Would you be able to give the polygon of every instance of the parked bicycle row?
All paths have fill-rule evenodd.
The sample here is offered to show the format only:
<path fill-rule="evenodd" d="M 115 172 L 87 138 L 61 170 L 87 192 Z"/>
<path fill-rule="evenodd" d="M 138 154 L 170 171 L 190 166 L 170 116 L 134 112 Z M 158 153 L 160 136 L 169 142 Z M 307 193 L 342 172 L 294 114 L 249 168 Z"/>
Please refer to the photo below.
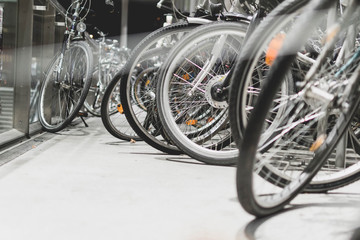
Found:
<path fill-rule="evenodd" d="M 359 135 L 358 106 L 359 102 L 360 16 L 358 1 L 308 0 L 231 1 L 230 3 L 205 1 L 199 5 L 193 17 L 187 16 L 176 8 L 172 1 L 159 1 L 158 7 L 172 11 L 175 24 L 169 24 L 149 34 L 127 55 L 129 51 L 104 44 L 105 38 L 98 42 L 100 52 L 103 45 L 111 50 L 106 54 L 92 55 L 86 32 L 82 27 L 81 6 L 92 1 L 74 1 L 73 12 L 62 50 L 49 67 L 40 97 L 40 120 L 45 129 L 52 132 L 61 130 L 76 117 L 83 106 L 91 113 L 102 118 L 105 127 L 113 136 L 125 140 L 143 140 L 158 150 L 170 154 L 186 154 L 197 160 L 208 164 L 237 166 L 236 184 L 239 200 L 244 209 L 256 216 L 265 216 L 281 210 L 300 192 L 323 192 L 341 187 L 356 181 L 360 177 L 359 152 L 360 148 Z M 95 58 L 99 67 L 92 66 Z"/>

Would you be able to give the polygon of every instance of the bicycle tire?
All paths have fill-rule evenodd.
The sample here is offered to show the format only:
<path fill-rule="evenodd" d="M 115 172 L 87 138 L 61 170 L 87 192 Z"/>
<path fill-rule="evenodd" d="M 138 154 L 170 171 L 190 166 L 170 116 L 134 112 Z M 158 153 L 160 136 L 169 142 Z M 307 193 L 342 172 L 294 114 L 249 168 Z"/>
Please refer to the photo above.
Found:
<path fill-rule="evenodd" d="M 226 99 L 216 99 L 212 94 L 212 88 L 225 79 L 228 74 L 245 38 L 248 22 L 214 22 L 197 28 L 191 32 L 172 49 L 166 61 L 162 66 L 157 87 L 157 103 L 160 119 L 165 130 L 171 141 L 185 153 L 196 160 L 209 164 L 218 165 L 232 165 L 237 162 L 238 152 L 237 147 L 231 145 L 232 140 L 228 123 L 228 116 Z M 212 52 L 214 48 L 222 52 L 206 75 L 212 77 L 205 77 L 191 95 L 187 94 L 192 89 L 197 77 L 204 72 L 200 69 L 205 69 L 206 64 L 213 56 Z M 218 46 L 221 41 L 224 41 L 223 46 Z"/>
<path fill-rule="evenodd" d="M 76 117 L 84 102 L 90 87 L 91 81 L 91 76 L 93 68 L 93 60 L 92 51 L 89 45 L 83 41 L 77 41 L 71 43 L 70 47 L 64 53 L 63 65 L 61 71 L 57 70 L 57 65 L 60 60 L 60 53 L 57 53 L 55 57 L 51 62 L 47 70 L 40 93 L 39 106 L 39 119 L 43 129 L 49 132 L 56 132 L 63 129 Z M 64 103 L 60 101 L 64 99 Z M 64 106 L 66 111 L 64 112 Z"/>
<path fill-rule="evenodd" d="M 97 85 L 98 79 L 98 69 L 95 69 L 93 72 L 92 77 L 92 81 L 90 86 L 89 91 L 86 98 L 84 102 L 84 106 L 87 112 L 94 116 L 99 117 L 101 116 L 100 109 L 101 104 L 102 100 L 102 96 L 103 94 Z"/>
<path fill-rule="evenodd" d="M 93 72 L 92 77 L 92 82 L 86 100 L 85 98 L 84 106 L 88 112 L 97 117 L 101 117 L 101 106 L 104 96 L 106 89 L 117 72 L 119 72 L 126 62 L 126 61 L 129 56 L 129 52 L 126 50 L 119 50 L 112 54 L 116 54 L 111 57 L 111 61 L 107 58 L 105 62 L 104 59 L 95 59 L 103 62 L 96 64 L 98 65 Z M 116 51 L 111 49 L 110 51 Z M 101 58 L 98 55 L 97 58 Z"/>
<path fill-rule="evenodd" d="M 157 64 L 161 64 L 163 59 L 167 54 L 169 50 L 178 39 L 172 39 L 179 34 L 185 34 L 195 27 L 197 25 L 190 24 L 186 22 L 180 22 L 159 29 L 151 33 L 136 46 L 124 68 L 122 70 L 115 78 L 120 81 L 120 95 L 125 115 L 130 125 L 140 138 L 156 149 L 169 154 L 180 154 L 182 153 L 178 148 L 168 141 L 166 136 L 163 132 L 159 121 L 157 121 L 155 102 L 152 100 L 148 100 L 149 104 L 149 111 L 144 111 L 143 109 L 137 108 L 133 90 L 132 82 L 136 76 L 136 67 L 140 65 L 155 56 L 160 57 Z M 152 99 L 154 91 L 152 85 L 156 79 L 152 79 L 147 85 L 149 88 L 145 94 L 150 94 Z M 150 129 L 144 126 L 149 125 L 143 122 L 149 120 L 157 126 L 154 126 Z M 163 47 L 157 48 L 155 44 L 159 42 L 159 40 L 166 40 L 166 45 L 162 43 Z M 138 71 L 139 73 L 147 67 L 154 67 L 152 64 Z"/>
<path fill-rule="evenodd" d="M 139 137 L 138 137 L 127 121 L 127 120 L 122 109 L 122 105 L 120 99 L 120 82 L 121 78 L 114 77 L 107 87 L 104 93 L 103 99 L 101 105 L 101 118 L 104 125 L 108 132 L 115 137 L 124 140 L 129 141 L 133 140 L 138 141 L 143 140 Z M 114 107 L 110 106 L 115 105 L 115 112 Z"/>
<path fill-rule="evenodd" d="M 316 11 L 317 7 L 328 8 L 328 2 L 320 1 L 317 6 L 307 9 L 308 13 L 297 26 L 295 34 L 289 35 L 280 53 L 287 53 L 277 57 L 269 72 L 268 79 L 261 90 L 259 97 L 249 119 L 242 142 L 237 139 L 240 146 L 241 161 L 238 162 L 237 175 L 237 188 L 239 201 L 246 211 L 256 216 L 263 216 L 274 213 L 280 210 L 308 184 L 321 168 L 330 155 L 343 134 L 345 133 L 358 106 L 359 100 L 350 94 L 348 101 L 350 108 L 340 112 L 339 116 L 335 119 L 326 118 L 325 122 L 331 120 L 327 125 L 329 131 L 326 137 L 314 151 L 310 161 L 305 163 L 304 167 L 292 165 L 290 158 L 285 161 L 286 153 L 280 154 L 280 150 L 287 151 L 291 150 L 293 146 L 284 146 L 282 141 L 288 140 L 287 144 L 296 144 L 301 133 L 296 127 L 305 123 L 310 131 L 318 131 L 311 126 L 320 126 L 322 122 L 321 114 L 315 114 L 317 109 L 313 109 L 314 113 L 305 111 L 305 107 L 311 109 L 311 106 L 316 104 L 303 101 L 300 96 L 285 101 L 284 107 L 292 111 L 293 116 L 289 117 L 285 116 L 282 120 L 288 120 L 290 124 L 280 125 L 290 128 L 281 132 L 277 129 L 280 135 L 273 139 L 275 131 L 267 135 L 263 127 L 267 114 L 271 112 L 272 103 L 287 72 L 296 56 L 293 51 L 301 48 L 296 42 L 302 43 L 306 41 L 307 36 L 302 34 L 307 31 L 306 19 L 311 19 L 312 25 L 317 16 Z M 257 193 L 259 187 L 255 187 L 257 174 L 267 180 L 270 184 L 277 186 L 276 193 Z M 276 23 L 276 11 L 273 12 L 255 32 L 252 37 L 258 39 L 260 32 Z M 241 109 L 241 94 L 233 90 L 231 108 L 239 114 L 237 109 Z M 359 77 L 357 71 L 353 77 L 357 79 L 352 90 L 354 95 L 359 85 Z M 284 172 L 290 172 L 291 169 L 299 174 L 295 177 L 287 176 Z M 249 64 L 245 53 L 241 58 L 242 66 Z M 231 119 L 239 128 L 239 120 L 233 119 L 240 116 L 234 114 Z M 288 4 L 294 3 L 296 5 L 295 1 L 288 1 L 281 5 L 291 8 Z M 281 171 L 275 169 L 275 164 L 283 165 Z M 267 158 L 266 154 L 271 157 L 278 156 L 278 160 Z M 303 138 L 309 138 L 305 128 Z M 359 164 L 354 164 L 355 169 L 359 169 Z M 304 121 L 297 122 L 293 119 L 300 119 Z M 312 141 L 317 144 L 318 139 Z M 335 179 L 331 178 L 332 184 Z M 312 181 L 311 187 L 315 186 Z M 296 118 L 296 114 L 301 115 Z"/>
<path fill-rule="evenodd" d="M 249 48 L 244 49 L 242 59 L 237 66 L 237 70 L 235 74 L 236 78 L 232 82 L 231 89 L 232 89 L 230 101 L 230 118 L 232 133 L 237 142 L 241 142 L 244 126 L 242 123 L 247 122 L 243 119 L 239 119 L 239 115 L 243 117 L 247 115 L 246 113 L 239 111 L 245 108 L 238 105 L 242 98 L 246 98 L 240 94 L 245 91 L 248 80 L 253 73 L 256 78 L 257 76 L 256 72 L 258 63 L 254 64 L 260 57 L 259 53 L 262 52 L 261 47 L 263 43 L 269 40 L 272 31 L 286 22 L 282 15 L 289 16 L 290 13 L 295 11 L 309 1 L 296 1 L 293 3 L 287 0 L 285 7 L 276 9 L 272 14 L 277 16 L 280 20 L 277 22 L 270 20 L 262 30 L 262 34 L 257 33 L 256 42 L 249 43 Z M 303 191 L 306 192 L 323 192 L 341 187 L 351 183 L 360 178 L 359 173 L 360 170 L 353 167 L 351 171 L 343 169 L 343 175 L 339 177 L 335 175 L 325 180 L 323 179 L 319 180 L 315 178 L 306 187 Z M 353 149 L 358 154 L 360 153 L 359 136 L 354 133 L 352 129 L 349 126 L 348 149 Z"/>
<path fill-rule="evenodd" d="M 100 117 L 101 115 L 100 111 L 101 112 L 100 108 L 104 92 L 100 90 L 100 89 L 97 85 L 98 79 L 97 74 L 98 76 L 98 69 L 95 69 L 95 70 L 92 75 L 92 81 L 86 98 L 84 102 L 84 106 L 87 112 L 96 117 Z"/>
<path fill-rule="evenodd" d="M 256 36 L 255 37 L 251 36 L 244 47 L 240 56 L 238 57 L 237 62 L 231 77 L 231 82 L 229 102 L 229 115 L 232 133 L 232 135 L 239 146 L 242 141 L 246 122 L 250 111 L 244 112 L 245 107 L 239 105 L 243 100 L 244 95 L 242 93 L 246 91 L 253 77 L 252 74 L 256 74 L 257 61 L 264 53 L 263 47 L 264 43 L 268 44 L 277 33 L 289 20 L 293 14 L 305 7 L 309 0 L 295 0 L 291 1 L 287 0 L 280 4 L 274 9 L 272 13 L 267 16 L 261 25 L 257 26 L 257 31 L 251 34 Z M 253 90 L 258 92 L 258 87 Z M 289 90 L 294 86 L 288 86 Z M 270 66 L 267 67 L 269 70 Z"/>

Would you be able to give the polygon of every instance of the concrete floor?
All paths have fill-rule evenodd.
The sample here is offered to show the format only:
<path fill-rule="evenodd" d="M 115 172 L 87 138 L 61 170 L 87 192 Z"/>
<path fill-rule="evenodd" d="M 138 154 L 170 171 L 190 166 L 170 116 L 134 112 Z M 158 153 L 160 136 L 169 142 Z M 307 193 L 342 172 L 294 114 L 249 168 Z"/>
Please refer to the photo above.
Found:
<path fill-rule="evenodd" d="M 5 240 L 22 240 L 26 239 L 47 240 L 97 240 L 102 239 L 145 240 L 203 240 L 286 239 L 351 239 L 360 226 L 360 181 L 327 194 L 302 194 L 293 200 L 289 210 L 267 218 L 256 219 L 243 210 L 237 200 L 235 186 L 235 168 L 205 165 L 185 156 L 170 156 L 161 153 L 142 142 L 130 143 L 116 139 L 106 132 L 100 119 L 92 118 L 87 121 L 90 126 L 86 128 L 81 124 L 67 129 L 57 134 L 45 133 L 31 139 L 21 145 L 0 154 L 0 160 L 3 164 L 0 168 L 0 239 Z"/>

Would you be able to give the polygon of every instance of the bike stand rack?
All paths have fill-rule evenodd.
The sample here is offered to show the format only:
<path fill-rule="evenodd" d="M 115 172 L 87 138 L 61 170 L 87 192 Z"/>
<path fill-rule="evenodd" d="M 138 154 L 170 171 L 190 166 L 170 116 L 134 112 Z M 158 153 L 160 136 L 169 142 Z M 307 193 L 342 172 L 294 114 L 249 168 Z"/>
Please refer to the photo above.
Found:
<path fill-rule="evenodd" d="M 89 126 L 86 122 L 82 116 L 80 116 L 80 117 L 83 122 L 85 126 L 85 127 L 89 127 Z"/>
<path fill-rule="evenodd" d="M 88 115 L 88 113 L 86 112 L 79 112 L 78 115 L 82 121 L 84 123 L 85 127 L 89 127 L 89 126 L 86 122 L 84 118 L 85 117 L 89 116 Z"/>

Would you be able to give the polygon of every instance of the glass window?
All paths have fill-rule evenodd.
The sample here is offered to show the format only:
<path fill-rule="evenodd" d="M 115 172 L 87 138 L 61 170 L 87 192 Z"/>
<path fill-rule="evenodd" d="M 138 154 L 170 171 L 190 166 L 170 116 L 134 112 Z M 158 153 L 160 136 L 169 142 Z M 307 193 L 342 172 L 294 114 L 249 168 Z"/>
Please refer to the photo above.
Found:
<path fill-rule="evenodd" d="M 14 99 L 14 80 L 15 58 L 16 30 L 16 15 L 17 6 L 16 2 L 6 2 L 0 1 L 0 133 L 7 131 L 7 130 L 12 129 L 13 125 Z"/>
<path fill-rule="evenodd" d="M 38 109 L 37 109 L 40 90 L 43 76 L 47 66 L 51 60 L 54 55 L 55 49 L 54 51 L 55 28 L 54 21 L 55 23 L 55 11 L 52 6 L 48 4 L 46 0 L 34 0 L 33 15 L 33 21 L 32 54 L 31 73 L 30 96 L 30 104 L 29 123 L 33 123 L 38 121 Z"/>

